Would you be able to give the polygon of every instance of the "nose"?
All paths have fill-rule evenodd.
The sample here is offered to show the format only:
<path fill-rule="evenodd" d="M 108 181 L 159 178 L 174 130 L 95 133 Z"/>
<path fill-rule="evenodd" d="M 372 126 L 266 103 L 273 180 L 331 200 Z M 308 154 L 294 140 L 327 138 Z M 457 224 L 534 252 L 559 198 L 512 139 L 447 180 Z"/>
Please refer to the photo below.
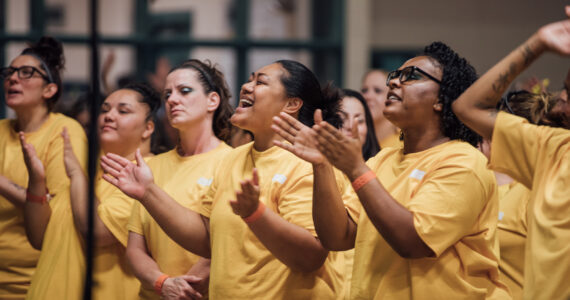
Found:
<path fill-rule="evenodd" d="M 353 119 L 349 117 L 350 118 L 346 118 L 343 122 L 342 128 L 345 134 L 349 136 L 351 136 L 351 134 L 353 123 Z"/>
<path fill-rule="evenodd" d="M 401 85 L 401 82 L 399 78 L 399 76 L 398 76 L 391 78 L 388 82 L 388 87 L 391 89 L 402 86 Z"/>
<path fill-rule="evenodd" d="M 170 94 L 166 100 L 166 104 L 169 104 L 167 105 L 172 106 L 178 103 L 179 103 L 179 99 L 177 95 L 174 92 Z"/>
<path fill-rule="evenodd" d="M 254 82 L 252 79 L 251 81 L 245 82 L 241 87 L 241 93 L 251 93 L 253 92 Z"/>

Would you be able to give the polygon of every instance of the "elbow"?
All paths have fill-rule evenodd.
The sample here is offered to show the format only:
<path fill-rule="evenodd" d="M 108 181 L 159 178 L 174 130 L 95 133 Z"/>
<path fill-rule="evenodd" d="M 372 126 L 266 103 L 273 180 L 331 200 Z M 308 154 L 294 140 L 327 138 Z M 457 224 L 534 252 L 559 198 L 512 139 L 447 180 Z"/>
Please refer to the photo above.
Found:
<path fill-rule="evenodd" d="M 41 238 L 37 238 L 32 235 L 28 234 L 27 233 L 27 237 L 30 244 L 33 248 L 37 250 L 41 250 L 43 241 Z"/>
<path fill-rule="evenodd" d="M 301 259 L 292 262 L 289 266 L 292 270 L 305 273 L 310 273 L 319 270 L 324 264 L 328 255 L 328 251 L 324 249 L 316 251 L 313 255 L 309 255 L 301 257 Z"/>
<path fill-rule="evenodd" d="M 408 259 L 416 259 L 430 257 L 435 257 L 435 254 L 422 240 L 421 245 L 412 245 L 415 243 L 410 243 L 406 245 L 391 245 L 393 249 L 397 254 L 403 258 Z"/>

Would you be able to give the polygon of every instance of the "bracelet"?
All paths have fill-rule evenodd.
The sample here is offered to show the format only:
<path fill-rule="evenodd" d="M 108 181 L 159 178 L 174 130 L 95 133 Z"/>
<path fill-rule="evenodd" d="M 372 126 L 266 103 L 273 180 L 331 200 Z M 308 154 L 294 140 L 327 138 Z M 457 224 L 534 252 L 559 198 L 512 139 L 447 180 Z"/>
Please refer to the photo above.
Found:
<path fill-rule="evenodd" d="M 263 202 L 259 201 L 258 207 L 257 208 L 252 214 L 247 217 L 244 217 L 243 219 L 246 223 L 250 223 L 254 222 L 260 218 L 263 214 L 266 208 Z"/>
<path fill-rule="evenodd" d="M 369 170 L 355 179 L 352 183 L 353 188 L 355 192 L 356 192 L 365 185 L 371 180 L 375 178 L 376 178 L 376 174 L 371 170 Z"/>
<path fill-rule="evenodd" d="M 43 204 L 47 203 L 51 198 L 51 196 L 47 190 L 47 187 L 46 190 L 46 194 L 42 195 L 44 196 L 39 196 L 32 194 L 29 190 L 28 188 L 26 191 L 26 201 L 31 202 Z"/>
<path fill-rule="evenodd" d="M 163 275 L 159 276 L 157 280 L 155 281 L 154 286 L 155 292 L 159 295 L 161 295 L 162 291 L 162 287 L 166 279 L 170 278 L 171 277 L 165 274 L 161 274 Z"/>

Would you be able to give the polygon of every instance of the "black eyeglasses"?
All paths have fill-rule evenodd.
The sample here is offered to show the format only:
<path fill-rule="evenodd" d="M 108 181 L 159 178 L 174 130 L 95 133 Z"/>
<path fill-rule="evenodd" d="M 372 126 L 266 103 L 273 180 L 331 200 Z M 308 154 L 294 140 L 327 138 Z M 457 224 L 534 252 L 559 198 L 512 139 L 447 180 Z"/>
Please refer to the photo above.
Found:
<path fill-rule="evenodd" d="M 441 85 L 441 81 L 419 68 L 415 66 L 410 66 L 399 70 L 395 70 L 388 73 L 387 78 L 386 84 L 388 87 L 390 81 L 395 78 L 399 78 L 400 82 L 403 83 L 410 80 L 416 80 L 421 77 L 416 73 L 418 72 L 424 75 L 428 78 L 436 82 Z"/>
<path fill-rule="evenodd" d="M 17 72 L 19 80 L 20 79 L 28 79 L 32 77 L 33 77 L 34 73 L 37 73 L 44 79 L 48 82 L 50 82 L 49 78 L 45 75 L 38 69 L 36 67 L 30 66 L 21 66 L 20 68 L 10 67 L 5 67 L 0 69 L 0 77 L 4 80 L 10 77 L 15 72 Z"/>

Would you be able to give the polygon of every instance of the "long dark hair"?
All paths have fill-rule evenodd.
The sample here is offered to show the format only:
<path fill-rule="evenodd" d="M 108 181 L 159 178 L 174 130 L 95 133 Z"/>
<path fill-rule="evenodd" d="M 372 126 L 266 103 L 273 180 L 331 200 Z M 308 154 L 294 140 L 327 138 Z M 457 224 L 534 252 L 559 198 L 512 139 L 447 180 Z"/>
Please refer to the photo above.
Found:
<path fill-rule="evenodd" d="M 169 74 L 176 70 L 183 69 L 194 69 L 197 73 L 199 82 L 201 83 L 205 93 L 216 92 L 220 98 L 220 102 L 218 107 L 214 113 L 212 127 L 215 135 L 222 141 L 229 142 L 231 131 L 231 124 L 229 119 L 234 111 L 229 102 L 231 94 L 223 73 L 214 65 L 208 60 L 202 61 L 195 59 L 189 59 L 184 62 L 170 71 Z"/>
<path fill-rule="evenodd" d="M 342 89 L 341 99 L 351 97 L 357 99 L 362 105 L 364 109 L 365 117 L 365 121 L 367 129 L 367 133 L 365 139 L 362 149 L 362 153 L 365 160 L 367 160 L 377 154 L 380 150 L 380 146 L 377 139 L 371 113 L 364 98 L 361 93 L 354 90 L 348 89 Z"/>
<path fill-rule="evenodd" d="M 61 96 L 63 87 L 62 85 L 61 72 L 64 68 L 65 61 L 62 44 L 57 40 L 48 36 L 43 36 L 38 42 L 31 44 L 22 51 L 20 55 L 29 55 L 35 57 L 40 63 L 40 68 L 46 72 L 49 83 L 55 83 L 57 86 L 57 91 L 51 98 L 47 99 L 47 106 L 49 111 L 51 111 Z"/>
<path fill-rule="evenodd" d="M 296 61 L 288 60 L 279 60 L 275 62 L 280 64 L 287 72 L 280 78 L 288 97 L 293 98 L 298 97 L 304 102 L 299 112 L 299 121 L 308 126 L 314 125 L 314 113 L 316 109 L 321 109 L 323 114 L 323 119 L 337 128 L 341 127 L 342 122 L 339 115 L 340 97 L 339 91 L 330 84 L 324 89 L 322 89 L 317 78 L 312 71 L 302 64 Z"/>

